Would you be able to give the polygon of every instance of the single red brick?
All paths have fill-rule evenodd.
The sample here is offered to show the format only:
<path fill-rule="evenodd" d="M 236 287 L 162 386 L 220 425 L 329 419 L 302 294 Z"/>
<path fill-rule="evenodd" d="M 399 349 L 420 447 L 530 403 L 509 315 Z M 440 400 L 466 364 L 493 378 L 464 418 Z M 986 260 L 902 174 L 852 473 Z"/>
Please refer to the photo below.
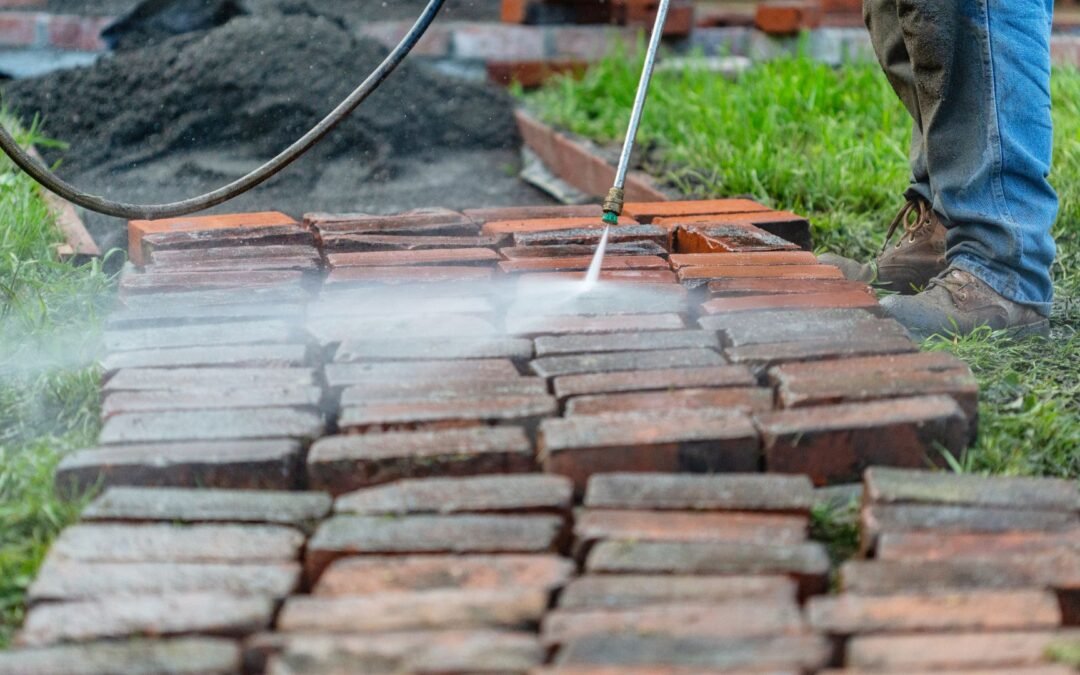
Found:
<path fill-rule="evenodd" d="M 771 211 L 766 207 L 752 200 L 742 199 L 721 199 L 717 200 L 650 202 L 646 203 L 632 202 L 624 204 L 624 213 L 642 222 L 650 223 L 659 218 L 683 218 L 689 216 L 710 216 L 718 214 L 741 214 Z"/>
<path fill-rule="evenodd" d="M 551 555 L 485 555 L 435 556 L 402 556 L 386 557 L 370 556 L 337 560 L 324 572 L 313 590 L 314 595 L 329 597 L 375 595 L 400 592 L 413 592 L 446 589 L 475 590 L 483 591 L 516 588 L 536 588 L 551 590 L 562 587 L 575 573 L 574 564 L 567 559 Z"/>
<path fill-rule="evenodd" d="M 290 527 L 271 525 L 202 524 L 188 525 L 160 524 L 81 524 L 66 528 L 53 543 L 48 555 L 50 560 L 89 563 L 252 563 L 291 562 L 297 559 L 305 538 L 302 532 Z"/>
<path fill-rule="evenodd" d="M 420 336 L 428 338 L 464 338 L 473 339 L 494 338 L 498 332 L 494 315 L 452 314 L 429 316 L 414 314 L 367 316 L 342 316 L 335 318 L 331 316 L 309 318 L 305 325 L 307 332 L 321 347 L 330 348 L 361 334 L 370 340 L 390 340 Z"/>
<path fill-rule="evenodd" d="M 670 313 L 660 314 L 630 314 L 603 316 L 519 316 L 507 318 L 507 332 L 511 335 L 521 336 L 558 335 L 576 334 L 580 335 L 612 333 L 631 331 L 657 331 L 678 330 L 686 327 L 681 315 Z"/>
<path fill-rule="evenodd" d="M 806 597 L 824 592 L 828 585 L 829 559 L 824 547 L 818 543 L 804 543 L 788 546 L 739 544 L 720 542 L 645 542 L 612 540 L 598 543 L 589 554 L 586 564 L 586 571 L 597 574 L 764 574 L 768 575 L 785 574 L 795 579 L 799 584 L 801 597 Z"/>
<path fill-rule="evenodd" d="M 739 348 L 743 354 L 766 362 L 773 358 L 783 363 L 783 367 L 808 366 L 830 367 L 833 374 L 862 372 L 857 368 L 849 368 L 848 363 L 913 355 L 917 352 L 865 357 L 846 357 L 847 353 L 862 350 L 876 351 L 870 343 L 879 342 L 885 348 L 912 344 L 907 330 L 895 320 L 878 318 L 825 320 L 803 320 L 799 318 L 768 328 L 769 321 L 797 314 L 812 316 L 823 313 L 851 312 L 870 317 L 868 313 L 861 310 L 826 309 L 811 313 L 805 312 L 774 311 L 700 317 L 699 324 L 720 328 L 723 343 L 730 348 Z M 829 347 L 827 341 L 838 342 L 838 336 L 843 336 L 847 341 Z M 740 317 L 747 319 L 741 325 L 733 322 Z M 805 364 L 792 359 L 805 358 L 809 361 Z M 775 354 L 770 353 L 774 349 L 769 345 L 777 345 Z M 801 349 L 797 347 L 800 343 L 806 346 Z"/>
<path fill-rule="evenodd" d="M 141 636 L 151 637 L 203 634 L 226 636 L 243 636 L 269 628 L 273 620 L 275 604 L 273 598 L 236 596 L 217 593 L 195 593 L 163 596 L 143 596 L 40 605 L 30 611 L 15 643 L 22 646 L 40 646 L 65 642 L 85 642 Z"/>
<path fill-rule="evenodd" d="M 1080 526 L 1076 529 L 1053 533 L 1043 532 L 1010 532 L 977 534 L 926 532 L 885 532 L 880 535 L 875 556 L 880 560 L 952 561 L 1012 559 L 1068 551 L 1080 551 Z"/>
<path fill-rule="evenodd" d="M 563 519 L 557 516 L 537 515 L 455 515 L 451 516 L 412 516 L 399 518 L 339 516 L 324 521 L 308 544 L 305 564 L 309 579 L 316 580 L 329 564 L 342 557 L 358 555 L 550 553 L 558 549 L 563 528 Z"/>
<path fill-rule="evenodd" d="M 212 347 L 205 346 L 144 349 L 111 353 L 102 360 L 102 368 L 108 377 L 121 369 L 218 367 L 283 368 L 303 367 L 309 365 L 308 347 L 300 344 L 263 345 L 253 344 L 249 345 L 231 345 Z"/>
<path fill-rule="evenodd" d="M 879 373 L 885 378 L 909 372 L 942 372 L 971 371 L 965 362 L 948 352 L 921 352 L 854 358 L 824 363 L 814 362 L 785 364 L 773 372 L 782 372 L 794 376 L 808 376 L 827 368 L 830 372 L 838 374 L 852 374 L 869 371 Z"/>
<path fill-rule="evenodd" d="M 121 369 L 101 386 L 102 393 L 150 391 L 207 392 L 222 389 L 288 387 L 297 388 L 317 386 L 316 372 L 309 368 L 198 368 L 152 369 Z"/>
<path fill-rule="evenodd" d="M 258 227 L 227 227 L 216 229 L 150 233 L 144 235 L 141 240 L 141 252 L 136 264 L 143 265 L 156 253 L 185 251 L 197 256 L 197 251 L 213 248 L 258 249 L 281 246 L 290 246 L 313 247 L 316 243 L 314 234 L 296 223 Z"/>
<path fill-rule="evenodd" d="M 860 324 L 876 319 L 873 314 L 863 309 L 825 309 L 811 311 L 789 310 L 766 310 L 742 314 L 701 316 L 698 321 L 703 329 L 719 331 L 726 346 L 735 346 L 820 339 L 838 334 L 848 334 Z M 769 283 L 787 283 L 771 281 Z"/>
<path fill-rule="evenodd" d="M 303 224 L 323 235 L 344 233 L 353 234 L 386 234 L 420 236 L 434 235 L 439 236 L 474 236 L 478 234 L 478 226 L 469 218 L 460 213 L 447 209 L 439 208 L 415 209 L 396 215 L 342 214 L 310 213 L 305 215 Z"/>
<path fill-rule="evenodd" d="M 341 407 L 347 407 L 382 402 L 446 401 L 458 398 L 473 399 L 484 397 L 523 396 L 543 395 L 547 393 L 546 381 L 540 378 L 514 377 L 516 378 L 464 380 L 444 382 L 424 379 L 404 382 L 374 382 L 346 388 L 341 394 Z"/>
<path fill-rule="evenodd" d="M 438 249 L 494 248 L 501 243 L 500 238 L 488 236 L 433 236 L 370 234 L 324 234 L 321 239 L 323 249 L 329 253 L 350 252 L 369 252 L 412 251 Z"/>
<path fill-rule="evenodd" d="M 793 581 L 785 576 L 710 576 L 688 575 L 681 576 L 609 575 L 593 575 L 575 578 L 559 593 L 559 607 L 567 609 L 591 609 L 633 607 L 670 603 L 702 601 L 718 603 L 754 599 L 767 603 L 790 602 L 796 598 L 796 589 Z"/>
<path fill-rule="evenodd" d="M 122 392 L 107 395 L 102 402 L 101 415 L 104 420 L 125 413 L 163 412 L 214 409 L 218 410 L 243 409 L 288 408 L 314 410 L 319 408 L 323 394 L 320 387 L 280 387 L 271 389 L 261 388 L 224 389 L 215 391 L 173 391 L 169 390 Z"/>
<path fill-rule="evenodd" d="M 708 331 L 685 330 L 675 331 L 614 334 L 598 335 L 571 335 L 560 337 L 541 337 L 535 340 L 537 357 L 558 356 L 565 355 L 633 351 L 699 348 L 715 348 L 720 345 L 715 333 Z"/>
<path fill-rule="evenodd" d="M 281 408 L 271 409 L 257 408 L 240 410 L 215 410 L 133 413 L 117 414 L 106 420 L 100 435 L 100 442 L 105 445 L 137 444 L 161 442 L 165 443 L 187 441 L 221 441 L 289 438 L 312 440 L 325 432 L 325 421 L 321 413 L 309 410 L 293 408 Z"/>
<path fill-rule="evenodd" d="M 701 348 L 688 349 L 618 352 L 612 353 L 542 357 L 531 362 L 530 367 L 538 376 L 547 378 L 586 373 L 610 373 L 614 372 L 660 370 L 678 368 L 713 367 L 726 365 L 725 359 L 714 350 Z"/>
<path fill-rule="evenodd" d="M 405 266 L 389 267 L 352 267 L 332 269 L 324 281 L 327 285 L 358 284 L 407 284 L 411 285 L 464 282 L 488 282 L 492 277 L 494 268 L 463 265 L 429 265 L 414 267 Z"/>
<path fill-rule="evenodd" d="M 686 389 L 756 386 L 757 382 L 751 371 L 743 366 L 716 366 L 714 367 L 622 372 L 601 374 L 572 375 L 555 378 L 553 386 L 556 397 L 562 400 L 573 396 Z"/>
<path fill-rule="evenodd" d="M 748 413 L 767 411 L 773 409 L 773 391 L 767 388 L 749 387 L 725 389 L 692 389 L 639 393 L 585 396 L 568 399 L 565 412 L 568 416 L 671 409 L 691 410 L 707 408 L 722 409 L 733 409 Z"/>
<path fill-rule="evenodd" d="M 300 271 L 290 270 L 271 270 L 263 271 L 168 272 L 123 274 L 119 284 L 119 291 L 121 296 L 141 294 L 153 294 L 176 291 L 217 290 L 233 289 L 239 291 L 260 288 L 273 288 L 301 283 L 304 273 Z"/>
<path fill-rule="evenodd" d="M 377 293 L 368 293 L 348 288 L 324 289 L 316 301 L 307 305 L 307 316 L 311 319 L 343 319 L 364 318 L 384 320 L 391 317 L 439 315 L 450 314 L 494 319 L 496 312 L 496 305 L 493 298 L 485 297 L 484 292 L 491 289 L 478 284 L 448 284 L 418 289 L 382 289 Z M 366 335 L 355 339 L 372 339 Z M 425 336 L 412 339 L 426 339 Z"/>
<path fill-rule="evenodd" d="M 803 251 L 773 251 L 767 252 L 737 253 L 733 252 L 696 254 L 672 254 L 669 258 L 674 269 L 679 270 L 690 267 L 721 267 L 744 266 L 763 266 L 767 267 L 780 266 L 812 266 L 817 264 L 816 257 L 811 253 Z"/>
<path fill-rule="evenodd" d="M 28 47 L 34 45 L 37 41 L 38 21 L 47 17 L 37 13 L 9 12 L 5 11 L 0 14 L 0 45 L 6 48 L 17 47 Z"/>
<path fill-rule="evenodd" d="M 299 256 L 297 257 L 280 257 L 254 258 L 243 260 L 212 260 L 174 264 L 152 264 L 144 268 L 144 276 L 155 276 L 160 274 L 177 275 L 218 273 L 222 272 L 251 274 L 278 271 L 289 271 L 300 272 L 311 275 L 323 269 L 321 259 L 316 256 Z"/>
<path fill-rule="evenodd" d="M 468 209 L 463 212 L 465 216 L 478 223 L 546 219 L 577 218 L 600 218 L 603 213 L 600 204 L 574 205 L 557 205 L 551 205 Z"/>
<path fill-rule="evenodd" d="M 103 675 L 109 672 L 137 672 L 150 664 L 156 664 L 166 672 L 170 670 L 177 672 L 229 673 L 241 671 L 241 649 L 234 641 L 222 638 L 189 637 L 172 639 L 134 640 L 121 642 L 107 641 L 56 646 L 34 649 L 13 649 L 0 653 L 0 672 L 4 675 L 45 675 L 53 673 L 79 673 L 89 675 Z"/>
<path fill-rule="evenodd" d="M 296 596 L 287 600 L 278 618 L 276 627 L 279 631 L 305 633 L 354 633 L 477 628 L 513 628 L 524 629 L 536 624 L 544 613 L 548 600 L 548 591 L 536 588 L 476 590 L 445 589 L 405 593 L 392 593 L 353 597 L 316 597 Z"/>
<path fill-rule="evenodd" d="M 587 636 L 608 635 L 646 634 L 652 636 L 731 638 L 752 638 L 799 634 L 802 630 L 802 618 L 797 605 L 792 601 L 773 603 L 756 600 L 706 604 L 701 601 L 688 600 L 677 603 L 652 605 L 641 607 L 606 609 L 553 610 L 544 617 L 541 632 L 541 641 L 550 646 L 558 646 Z"/>
<path fill-rule="evenodd" d="M 348 407 L 342 410 L 338 420 L 338 427 L 345 433 L 368 433 L 374 431 L 405 431 L 472 426 L 478 424 L 519 424 L 533 427 L 540 419 L 558 414 L 558 405 L 554 398 L 546 394 L 534 395 L 493 397 L 489 395 L 471 399 L 372 402 Z"/>
<path fill-rule="evenodd" d="M 577 514 L 574 525 L 575 557 L 583 559 L 597 542 L 608 540 L 643 541 L 707 541 L 741 543 L 760 545 L 793 545 L 806 540 L 809 523 L 805 516 L 740 513 L 713 513 L 630 510 L 603 510 L 587 509 Z"/>
<path fill-rule="evenodd" d="M 267 246 L 232 246 L 197 249 L 157 250 L 150 254 L 150 263 L 159 269 L 167 266 L 188 265 L 196 265 L 202 263 L 242 262 L 254 259 L 259 260 L 278 258 L 308 258 L 317 262 L 320 257 L 317 249 L 312 246 L 300 245 L 269 245 Z"/>
<path fill-rule="evenodd" d="M 788 279 L 804 280 L 809 279 L 844 279 L 838 268 L 828 265 L 804 265 L 790 264 L 788 265 L 743 265 L 684 267 L 677 272 L 679 281 L 689 285 L 701 284 L 731 278 L 763 278 L 776 279 L 779 284 Z"/>
<path fill-rule="evenodd" d="M 752 344 L 736 347 L 730 347 L 723 352 L 732 363 L 762 366 L 771 366 L 791 362 L 820 360 L 916 352 L 918 347 L 907 334 L 896 334 L 894 325 L 887 321 L 883 324 L 870 324 L 865 333 L 845 337 L 839 341 L 836 336 L 829 338 L 819 338 L 797 341 L 762 344 Z"/>
<path fill-rule="evenodd" d="M 715 298 L 702 304 L 703 311 L 708 314 L 721 314 L 772 309 L 800 309 L 859 308 L 874 310 L 878 308 L 877 299 L 860 290 L 851 290 L 819 293 L 780 295 L 753 295 L 731 298 Z"/>
<path fill-rule="evenodd" d="M 636 284 L 653 286 L 658 285 L 674 285 L 678 280 L 675 272 L 662 270 L 607 270 L 601 272 L 598 280 L 610 284 Z M 552 272 L 548 273 L 526 274 L 519 275 L 519 284 L 547 284 L 557 281 L 582 281 L 583 275 L 579 272 Z"/>
<path fill-rule="evenodd" d="M 377 434 L 362 436 L 338 436 L 321 439 L 312 446 L 307 461 L 308 480 L 311 488 L 339 494 L 404 478 L 440 476 L 462 476 L 499 473 L 522 473 L 534 470 L 535 462 L 531 443 L 521 429 L 509 427 L 501 428 L 476 427 L 465 429 L 424 432 Z"/>
<path fill-rule="evenodd" d="M 186 216 L 178 218 L 155 220 L 131 220 L 128 225 L 129 243 L 129 256 L 133 263 L 140 266 L 144 262 L 142 244 L 143 237 L 151 234 L 185 232 L 198 232 L 210 230 L 241 229 L 255 233 L 258 229 L 277 226 L 293 226 L 298 224 L 293 218 L 278 212 L 264 212 L 260 213 L 250 213 L 204 216 Z"/>
<path fill-rule="evenodd" d="M 534 475 L 501 475 L 458 478 L 436 478 L 400 481 L 392 484 L 363 489 L 338 497 L 335 506 L 336 512 L 364 515 L 408 515 L 421 514 L 545 512 L 568 515 L 572 504 L 572 487 L 568 481 L 557 476 Z"/>
<path fill-rule="evenodd" d="M 565 244 L 558 245 L 511 246 L 499 249 L 499 253 L 508 260 L 524 260 L 592 256 L 596 250 L 596 244 Z M 628 256 L 655 256 L 666 257 L 669 253 L 665 248 L 651 240 L 609 243 L 605 250 L 605 257 Z"/>
<path fill-rule="evenodd" d="M 762 436 L 767 469 L 774 472 L 806 474 L 818 485 L 857 479 L 869 465 L 916 467 L 940 461 L 939 446 L 957 455 L 966 447 L 969 432 L 967 419 L 953 399 L 941 395 L 884 401 L 786 410 L 759 414 L 755 419 Z"/>
<path fill-rule="evenodd" d="M 808 2 L 804 0 L 767 0 L 757 4 L 755 16 L 755 25 L 759 30 L 772 35 L 788 35 L 819 26 L 821 21 L 821 8 L 819 2 Z"/>
<path fill-rule="evenodd" d="M 575 227 L 535 231 L 513 232 L 513 242 L 515 247 L 553 246 L 581 245 L 597 247 L 605 229 L 599 225 L 595 227 L 591 226 Z M 653 243 L 670 251 L 670 231 L 666 228 L 650 225 L 622 225 L 609 229 L 608 244 L 635 243 Z M 585 220 L 599 223 L 599 216 L 595 222 L 590 219 L 578 219 L 574 222 Z"/>
<path fill-rule="evenodd" d="M 103 51 L 108 48 L 105 42 L 100 38 L 102 31 L 113 21 L 108 18 L 55 15 L 48 18 L 48 45 L 63 50 L 97 52 Z"/>
<path fill-rule="evenodd" d="M 748 417 L 735 411 L 693 410 L 661 413 L 636 413 L 587 416 L 545 420 L 541 424 L 538 448 L 545 471 L 571 477 L 578 492 L 583 492 L 589 477 L 595 474 L 616 471 L 644 472 L 659 471 L 710 473 L 720 471 L 755 471 L 760 461 L 759 439 Z"/>
<path fill-rule="evenodd" d="M 658 225 L 668 227 L 698 223 L 710 226 L 726 224 L 738 224 L 751 225 L 791 242 L 808 251 L 812 250 L 812 244 L 809 220 L 789 211 L 766 210 L 746 213 L 711 214 L 677 217 L 660 218 L 654 222 Z"/>
<path fill-rule="evenodd" d="M 761 672 L 776 673 L 815 672 L 829 661 L 831 648 L 824 638 L 809 635 L 756 638 L 677 637 L 624 634 L 591 636 L 572 641 L 561 650 L 556 663 L 557 673 L 567 666 L 612 666 L 617 673 L 663 673 L 665 668 L 674 668 L 677 673 L 714 673 L 731 674 Z"/>
<path fill-rule="evenodd" d="M 588 217 L 546 218 L 499 221 L 488 221 L 483 225 L 482 232 L 488 235 L 548 232 L 563 230 L 595 229 L 602 231 L 606 225 L 599 216 L 595 217 Z M 619 225 L 634 225 L 638 223 L 632 218 L 628 217 L 619 217 Z"/>
<path fill-rule="evenodd" d="M 410 267 L 426 265 L 463 265 L 495 263 L 500 258 L 495 251 L 485 248 L 467 248 L 465 249 L 434 249 L 407 251 L 387 251 L 365 252 L 333 253 L 327 255 L 328 264 L 333 269 L 349 267 Z"/>
<path fill-rule="evenodd" d="M 1011 508 L 1031 510 L 1052 510 L 1075 511 L 1080 503 L 1080 493 L 1074 481 L 1060 479 L 1021 477 L 988 477 L 938 472 L 896 470 L 883 467 L 868 471 L 865 477 L 866 497 L 869 502 L 884 504 L 937 504 Z"/>
<path fill-rule="evenodd" d="M 299 484 L 301 448 L 297 441 L 282 439 L 269 439 L 260 441 L 210 442 L 173 444 L 134 445 L 85 450 L 65 456 L 55 473 L 55 485 L 62 495 L 80 495 L 94 488 L 118 485 L 134 485 L 152 487 L 191 487 L 263 490 L 295 488 Z"/>
<path fill-rule="evenodd" d="M 301 334 L 297 327 L 284 320 L 262 320 L 258 321 L 241 321 L 219 324 L 168 326 L 107 331 L 104 336 L 104 348 L 110 352 L 136 351 L 180 347 L 209 347 L 242 345 L 247 346 L 294 343 L 300 340 Z"/>
<path fill-rule="evenodd" d="M 755 474 L 702 476 L 662 474 L 611 474 L 595 476 L 591 479 L 584 504 L 591 509 L 613 509 L 679 511 L 730 511 L 763 512 L 808 516 L 814 501 L 813 488 L 809 480 L 802 476 L 760 475 Z"/>
<path fill-rule="evenodd" d="M 860 291 L 868 295 L 873 295 L 871 288 L 864 283 L 837 279 L 824 279 L 810 280 L 791 279 L 780 281 L 764 278 L 734 278 L 714 281 L 708 284 L 708 291 L 712 296 L 723 297 L 735 297 L 757 295 L 818 294 L 831 292 Z"/>
<path fill-rule="evenodd" d="M 1057 598 L 1050 592 L 1025 590 L 1021 591 L 970 591 L 963 593 L 918 593 L 880 597 L 845 594 L 835 597 L 811 598 L 806 609 L 811 628 L 833 635 L 847 635 L 892 632 L 932 632 L 974 630 L 1037 630 L 1060 626 L 1062 617 Z"/>
<path fill-rule="evenodd" d="M 418 384 L 424 382 L 434 385 L 480 380 L 502 380 L 519 377 L 518 369 L 510 359 L 475 359 L 468 360 L 397 361 L 329 364 L 324 367 L 324 372 L 327 385 L 333 388 L 353 385 L 358 386 L 363 385 L 413 382 Z"/>
<path fill-rule="evenodd" d="M 336 351 L 334 360 L 338 362 L 359 362 L 375 360 L 393 360 L 416 359 L 432 360 L 455 359 L 500 359 L 529 360 L 533 354 L 533 343 L 527 339 L 451 337 L 447 338 L 391 339 L 375 339 L 365 338 L 344 340 Z"/>
<path fill-rule="evenodd" d="M 499 269 L 506 274 L 512 274 L 546 272 L 582 271 L 588 270 L 593 259 L 589 255 L 569 258 L 537 258 L 513 260 L 506 260 L 499 263 Z M 602 270 L 650 270 L 657 269 L 666 270 L 670 269 L 667 261 L 657 256 L 606 256 L 602 262 Z"/>
<path fill-rule="evenodd" d="M 567 76 L 579 79 L 583 76 L 588 67 L 588 63 L 578 60 L 519 60 L 515 61 L 487 61 L 486 66 L 489 81 L 506 86 L 517 84 L 528 89 L 539 87 L 556 76 Z"/>
<path fill-rule="evenodd" d="M 881 670 L 911 672 L 923 670 L 936 675 L 947 670 L 982 669 L 1013 673 L 1023 672 L 1021 668 L 1038 666 L 1045 663 L 1047 650 L 1057 644 L 1063 644 L 1080 639 L 1080 630 L 1060 631 L 965 632 L 936 635 L 890 635 L 857 637 L 848 642 L 846 663 L 852 668 L 864 668 L 877 672 Z"/>
<path fill-rule="evenodd" d="M 663 225 L 667 227 L 675 226 L 675 252 L 682 254 L 709 254 L 727 252 L 744 252 L 791 251 L 799 249 L 797 245 L 748 223 L 727 223 L 711 225 L 702 223 L 679 225 L 669 219 L 664 219 Z"/>
<path fill-rule="evenodd" d="M 980 557 L 955 560 L 898 560 L 850 561 L 841 569 L 841 582 L 845 590 L 854 593 L 872 595 L 927 592 L 961 592 L 975 590 L 1008 589 L 1051 589 L 1062 592 L 1073 593 L 1080 591 L 1080 552 L 1059 546 L 1056 550 L 1032 552 L 1025 556 L 1015 555 L 996 555 L 991 551 L 985 551 Z"/>

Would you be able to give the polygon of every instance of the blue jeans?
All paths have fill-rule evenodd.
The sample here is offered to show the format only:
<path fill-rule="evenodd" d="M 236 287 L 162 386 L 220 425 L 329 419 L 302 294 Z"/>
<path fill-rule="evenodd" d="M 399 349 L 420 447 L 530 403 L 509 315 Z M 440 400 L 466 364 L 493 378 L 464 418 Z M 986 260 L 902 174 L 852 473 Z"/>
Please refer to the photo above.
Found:
<path fill-rule="evenodd" d="M 948 228 L 947 257 L 950 263 L 975 275 L 1007 298 L 1049 315 L 1053 292 L 1050 270 L 1057 250 L 1050 232 L 1059 210 L 1057 195 L 1047 180 L 1052 156 L 1052 128 L 1050 92 L 1050 32 L 1054 0 L 864 0 L 864 15 L 877 56 L 890 82 L 914 120 L 911 156 L 912 179 L 906 196 L 927 199 Z"/>

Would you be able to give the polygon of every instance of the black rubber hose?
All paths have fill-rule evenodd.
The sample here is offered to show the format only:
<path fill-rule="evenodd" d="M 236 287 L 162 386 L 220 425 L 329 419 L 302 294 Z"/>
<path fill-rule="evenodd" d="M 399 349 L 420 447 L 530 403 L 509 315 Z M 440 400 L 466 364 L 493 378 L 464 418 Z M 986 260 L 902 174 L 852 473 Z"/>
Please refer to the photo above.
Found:
<path fill-rule="evenodd" d="M 118 202 L 80 191 L 34 160 L 0 124 L 0 146 L 13 162 L 43 186 L 71 203 L 102 214 L 129 219 L 157 219 L 183 216 L 221 204 L 258 186 L 284 169 L 313 147 L 351 114 L 394 70 L 422 38 L 446 0 L 430 0 L 420 16 L 410 30 L 377 68 L 340 104 L 321 122 L 277 156 L 245 176 L 221 188 L 200 196 L 176 202 L 153 205 L 141 205 Z"/>

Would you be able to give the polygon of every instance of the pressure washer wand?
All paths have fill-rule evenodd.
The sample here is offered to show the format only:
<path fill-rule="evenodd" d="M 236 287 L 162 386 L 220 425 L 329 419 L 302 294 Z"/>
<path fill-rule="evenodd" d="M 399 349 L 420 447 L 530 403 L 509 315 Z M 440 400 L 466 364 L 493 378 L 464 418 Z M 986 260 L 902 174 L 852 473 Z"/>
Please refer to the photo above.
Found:
<path fill-rule="evenodd" d="M 637 91 L 614 183 L 603 204 L 603 221 L 608 224 L 617 224 L 623 209 L 625 197 L 625 182 L 634 146 L 650 84 L 660 43 L 666 22 L 671 0 L 660 0 L 655 21 Z"/>

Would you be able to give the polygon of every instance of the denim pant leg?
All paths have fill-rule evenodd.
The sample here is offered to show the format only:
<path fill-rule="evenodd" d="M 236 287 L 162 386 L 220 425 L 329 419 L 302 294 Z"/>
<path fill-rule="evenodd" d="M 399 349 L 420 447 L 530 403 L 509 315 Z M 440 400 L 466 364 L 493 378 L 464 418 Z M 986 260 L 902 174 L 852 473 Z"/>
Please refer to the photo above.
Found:
<path fill-rule="evenodd" d="M 921 197 L 928 202 L 932 201 L 926 157 L 925 139 L 923 134 L 913 66 L 903 36 L 899 20 L 897 0 L 863 0 L 863 15 L 876 56 L 890 84 L 907 109 L 913 120 L 913 128 L 910 151 L 911 182 L 906 194 L 907 198 Z"/>
<path fill-rule="evenodd" d="M 1049 314 L 1053 293 L 1050 271 L 1056 249 L 1050 232 L 1059 208 L 1056 193 L 1047 181 L 1052 153 L 1052 127 L 1049 93 L 1051 0 L 897 0 L 899 20 L 914 72 L 934 208 L 948 223 L 948 261 L 976 275 L 1005 297 Z"/>

